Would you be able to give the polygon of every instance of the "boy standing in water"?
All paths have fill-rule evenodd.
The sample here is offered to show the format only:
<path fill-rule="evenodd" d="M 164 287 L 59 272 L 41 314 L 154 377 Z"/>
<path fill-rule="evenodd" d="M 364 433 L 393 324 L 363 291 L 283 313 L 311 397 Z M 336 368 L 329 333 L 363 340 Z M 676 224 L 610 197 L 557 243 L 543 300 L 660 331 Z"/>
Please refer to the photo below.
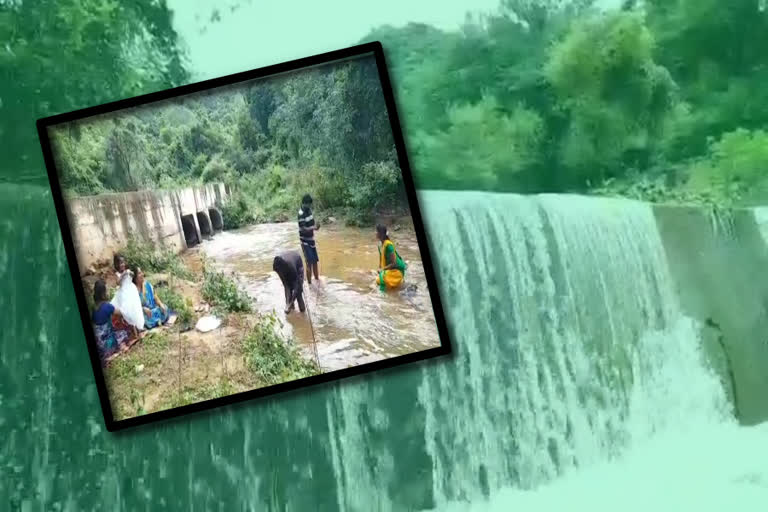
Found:
<path fill-rule="evenodd" d="M 302 205 L 298 213 L 299 236 L 306 263 L 307 280 L 310 285 L 312 281 L 312 274 L 314 274 L 315 279 L 319 281 L 318 263 L 319 259 L 315 243 L 314 232 L 319 229 L 314 220 L 312 209 L 312 198 L 309 194 L 305 194 L 302 200 Z"/>

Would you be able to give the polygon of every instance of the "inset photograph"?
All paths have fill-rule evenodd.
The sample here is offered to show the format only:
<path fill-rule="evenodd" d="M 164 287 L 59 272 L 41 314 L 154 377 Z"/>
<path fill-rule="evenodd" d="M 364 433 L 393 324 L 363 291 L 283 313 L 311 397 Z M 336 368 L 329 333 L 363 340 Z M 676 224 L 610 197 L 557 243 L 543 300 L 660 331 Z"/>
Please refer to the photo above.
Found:
<path fill-rule="evenodd" d="M 41 120 L 39 126 L 77 292 L 97 379 L 102 381 L 108 427 L 130 426 L 123 420 L 180 413 L 193 404 L 218 405 L 227 397 L 242 399 L 449 352 L 442 312 L 380 46 L 373 43 L 261 70 L 194 85 L 143 97 Z"/>

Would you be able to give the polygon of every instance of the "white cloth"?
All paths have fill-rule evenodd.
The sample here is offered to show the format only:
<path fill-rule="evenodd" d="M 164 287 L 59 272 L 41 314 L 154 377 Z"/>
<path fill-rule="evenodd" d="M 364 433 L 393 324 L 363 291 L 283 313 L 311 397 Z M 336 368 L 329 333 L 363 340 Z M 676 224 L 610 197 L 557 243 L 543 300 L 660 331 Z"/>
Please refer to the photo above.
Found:
<path fill-rule="evenodd" d="M 132 281 L 132 273 L 129 269 L 123 273 L 118 275 L 119 286 L 114 298 L 110 302 L 119 310 L 126 322 L 138 329 L 143 329 L 145 320 L 140 296 L 138 290 Z"/>

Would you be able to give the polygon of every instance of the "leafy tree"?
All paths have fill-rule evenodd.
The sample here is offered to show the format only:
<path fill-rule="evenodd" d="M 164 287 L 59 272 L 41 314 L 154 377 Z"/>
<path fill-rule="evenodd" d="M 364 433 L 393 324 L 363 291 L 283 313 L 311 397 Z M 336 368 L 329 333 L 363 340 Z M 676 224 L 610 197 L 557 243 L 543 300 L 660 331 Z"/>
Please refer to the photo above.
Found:
<path fill-rule="evenodd" d="M 277 93 L 273 85 L 268 82 L 258 82 L 246 92 L 246 101 L 249 108 L 251 118 L 254 120 L 256 128 L 266 137 L 270 137 L 269 120 L 277 107 Z"/>
<path fill-rule="evenodd" d="M 106 174 L 106 143 L 107 123 L 102 121 L 83 126 L 75 125 L 56 127 L 57 134 L 52 139 L 57 166 L 61 169 L 62 185 L 64 189 L 81 195 L 96 194 L 104 191 L 103 181 Z M 69 132 L 66 137 L 57 133 L 64 130 Z"/>
<path fill-rule="evenodd" d="M 763 132 L 768 116 L 768 70 L 761 53 L 768 40 L 768 15 L 759 0 L 625 1 L 620 8 L 602 13 L 588 0 L 502 0 L 497 13 L 469 19 L 460 31 L 445 31 L 422 24 L 378 27 L 362 40 L 383 40 L 417 183 L 419 187 L 527 192 L 617 192 L 640 198 L 688 201 L 707 196 L 713 201 L 752 200 L 768 180 L 761 177 Z M 398 166 L 374 62 L 360 60 L 254 82 L 226 94 L 202 94 L 154 112 L 150 109 L 133 112 L 120 123 L 89 124 L 61 131 L 56 142 L 69 190 L 82 194 L 149 186 L 167 186 L 221 179 L 235 182 L 243 189 L 238 215 L 243 219 L 262 220 L 293 208 L 303 190 L 315 190 L 318 203 L 331 208 L 381 208 L 404 199 L 401 182 L 392 182 Z M 175 80 L 172 74 L 155 72 L 134 82 L 132 76 L 118 76 L 123 90 L 136 90 Z M 131 38 L 117 39 L 110 55 L 131 55 Z M 50 12 L 92 9 L 68 0 Z M 0 54 L 0 67 L 10 57 Z M 1 119 L 0 130 L 11 126 Z"/>
<path fill-rule="evenodd" d="M 610 176 L 620 175 L 626 167 L 634 165 L 647 166 L 662 132 L 664 121 L 673 104 L 675 84 L 667 70 L 653 61 L 653 37 L 645 25 L 642 17 L 639 13 L 618 12 L 596 18 L 589 18 L 572 26 L 564 40 L 553 48 L 545 68 L 545 73 L 556 92 L 561 107 L 568 117 L 568 129 L 560 147 L 562 162 L 577 179 L 591 180 L 595 184 Z"/>
<path fill-rule="evenodd" d="M 440 188 L 493 190 L 514 182 L 518 172 L 536 163 L 539 152 L 539 146 L 544 136 L 544 127 L 541 118 L 534 112 L 521 107 L 516 108 L 512 115 L 507 115 L 500 111 L 497 101 L 492 97 L 487 97 L 476 104 L 450 108 L 449 114 L 450 128 L 431 136 L 425 136 L 422 143 L 425 147 L 419 152 L 421 156 L 416 165 L 427 182 L 426 189 L 434 182 Z"/>
<path fill-rule="evenodd" d="M 0 180 L 43 179 L 39 145 L 32 119 L 148 92 L 184 83 L 188 78 L 176 33 L 172 26 L 170 13 L 164 1 L 140 0 L 129 2 L 94 2 L 77 0 L 0 2 L 0 37 L 4 47 L 0 54 L 0 140 L 0 159 L 3 163 Z"/>
<path fill-rule="evenodd" d="M 689 169 L 689 177 L 688 188 L 700 193 L 709 191 L 722 197 L 730 197 L 764 201 L 768 198 L 768 183 L 765 179 L 765 170 L 768 166 L 768 133 L 762 130 L 752 131 L 741 128 L 725 134 L 718 140 L 711 141 L 707 156 L 693 161 Z"/>
<path fill-rule="evenodd" d="M 768 80 L 768 69 L 765 65 L 763 51 L 768 45 L 768 15 L 764 2 L 757 0 L 737 0 L 722 2 L 711 0 L 666 2 L 659 0 L 644 1 L 648 24 L 658 42 L 655 51 L 656 59 L 669 69 L 681 87 L 681 97 L 687 104 L 674 128 L 674 139 L 668 142 L 666 155 L 669 160 L 681 160 L 702 155 L 708 148 L 708 139 L 739 128 L 758 129 L 768 123 L 768 90 L 764 85 Z"/>

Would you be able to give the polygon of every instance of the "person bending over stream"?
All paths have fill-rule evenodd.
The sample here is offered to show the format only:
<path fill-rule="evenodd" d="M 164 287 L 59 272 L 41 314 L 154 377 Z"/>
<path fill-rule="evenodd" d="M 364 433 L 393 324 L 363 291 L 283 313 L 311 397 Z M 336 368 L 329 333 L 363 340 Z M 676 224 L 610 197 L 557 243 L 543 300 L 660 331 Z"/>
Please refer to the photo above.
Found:
<path fill-rule="evenodd" d="M 376 237 L 379 242 L 378 246 L 380 258 L 379 268 L 377 274 L 376 283 L 382 291 L 389 289 L 396 289 L 402 284 L 407 266 L 404 261 L 400 257 L 388 235 L 386 226 L 380 224 L 376 226 Z"/>
<path fill-rule="evenodd" d="M 302 313 L 305 311 L 305 304 L 303 298 L 303 284 L 304 270 L 301 255 L 296 251 L 288 251 L 280 254 L 274 258 L 273 265 L 273 270 L 277 273 L 280 278 L 284 288 L 286 303 L 285 313 L 287 314 L 294 310 L 294 303 L 298 301 L 299 309 Z"/>

